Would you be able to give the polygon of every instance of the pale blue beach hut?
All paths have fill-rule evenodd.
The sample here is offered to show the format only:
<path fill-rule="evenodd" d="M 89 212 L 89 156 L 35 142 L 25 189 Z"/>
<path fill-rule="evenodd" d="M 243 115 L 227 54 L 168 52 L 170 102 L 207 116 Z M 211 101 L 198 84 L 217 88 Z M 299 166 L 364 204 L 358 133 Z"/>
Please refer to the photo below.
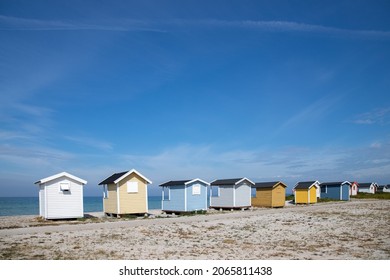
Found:
<path fill-rule="evenodd" d="M 225 209 L 223 208 L 232 209 L 240 208 L 242 209 L 251 207 L 251 188 L 255 186 L 255 183 L 250 180 L 246 178 L 236 178 L 234 179 L 221 179 L 215 180 L 211 183 L 211 187 L 210 208 Z"/>
<path fill-rule="evenodd" d="M 207 182 L 197 178 L 192 180 L 182 180 L 170 181 L 160 184 L 162 188 L 162 211 L 169 213 L 180 212 L 191 212 L 204 210 L 208 210 L 208 186 L 211 185 Z"/>
<path fill-rule="evenodd" d="M 345 182 L 325 182 L 320 184 L 321 196 L 321 198 L 327 198 L 346 201 L 350 200 L 350 189 L 351 183 L 347 181 L 343 181 Z"/>

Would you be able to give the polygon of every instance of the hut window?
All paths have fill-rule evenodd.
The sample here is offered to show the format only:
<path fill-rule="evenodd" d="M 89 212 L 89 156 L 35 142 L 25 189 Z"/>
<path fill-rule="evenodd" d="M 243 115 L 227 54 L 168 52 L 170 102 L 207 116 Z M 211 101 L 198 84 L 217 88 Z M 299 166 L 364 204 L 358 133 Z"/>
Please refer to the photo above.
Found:
<path fill-rule="evenodd" d="M 103 187 L 103 198 L 108 198 L 108 187 L 109 186 L 105 185 Z"/>
<path fill-rule="evenodd" d="M 170 188 L 166 187 L 163 187 L 163 200 L 167 200 L 166 201 L 170 200 Z"/>
<path fill-rule="evenodd" d="M 127 192 L 130 193 L 138 193 L 138 182 L 127 182 Z"/>
<path fill-rule="evenodd" d="M 322 186 L 321 189 L 321 193 L 327 193 L 327 187 L 326 186 Z"/>
<path fill-rule="evenodd" d="M 219 197 L 220 195 L 220 191 L 218 186 L 215 186 L 211 187 L 211 196 L 214 197 Z"/>
<path fill-rule="evenodd" d="M 70 188 L 69 183 L 60 183 L 60 190 L 63 191 L 70 191 Z"/>
<path fill-rule="evenodd" d="M 192 188 L 192 195 L 200 195 L 201 193 L 201 188 L 199 184 L 195 184 L 197 185 L 193 185 Z"/>
<path fill-rule="evenodd" d="M 258 189 L 254 188 L 251 188 L 251 197 L 254 197 L 255 199 L 256 195 L 256 190 Z"/>

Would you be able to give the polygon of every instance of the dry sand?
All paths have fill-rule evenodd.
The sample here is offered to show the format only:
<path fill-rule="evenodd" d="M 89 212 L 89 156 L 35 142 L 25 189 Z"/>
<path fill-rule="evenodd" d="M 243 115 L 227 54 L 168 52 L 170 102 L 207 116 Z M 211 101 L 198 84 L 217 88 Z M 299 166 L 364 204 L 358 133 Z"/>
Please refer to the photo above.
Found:
<path fill-rule="evenodd" d="M 43 221 L 33 216 L 0 217 L 0 259 L 77 259 L 84 260 L 107 259 L 152 259 L 156 260 L 165 259 L 240 260 L 273 259 L 383 259 L 390 260 L 390 200 L 354 200 L 349 202 L 330 202 L 307 206 L 290 206 L 280 209 L 259 208 L 245 211 L 223 212 L 213 211 L 209 214 L 197 216 L 140 218 L 133 220 L 100 217 L 81 221 Z"/>

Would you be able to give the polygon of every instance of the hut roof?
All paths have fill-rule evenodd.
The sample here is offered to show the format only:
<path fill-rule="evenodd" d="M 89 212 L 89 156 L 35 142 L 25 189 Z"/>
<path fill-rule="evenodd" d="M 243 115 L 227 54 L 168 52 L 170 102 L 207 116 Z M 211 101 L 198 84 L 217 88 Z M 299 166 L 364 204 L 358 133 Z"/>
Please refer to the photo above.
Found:
<path fill-rule="evenodd" d="M 134 173 L 136 174 L 150 184 L 152 183 L 152 182 L 134 169 L 131 169 L 133 170 L 116 173 L 115 173 L 98 184 L 100 185 L 104 185 L 113 183 L 116 184 L 126 177 L 132 173 Z"/>
<path fill-rule="evenodd" d="M 275 181 L 273 182 L 265 182 L 255 183 L 255 188 L 272 188 L 278 185 L 279 184 L 280 184 L 284 187 L 286 188 L 287 186 L 283 183 L 279 181 Z"/>
<path fill-rule="evenodd" d="M 340 186 L 344 184 L 347 184 L 352 185 L 349 181 L 345 181 L 341 182 L 341 181 L 339 182 L 324 182 L 319 185 L 322 186 Z"/>
<path fill-rule="evenodd" d="M 294 188 L 295 189 L 308 189 L 312 186 L 317 182 L 319 181 L 306 181 L 304 182 L 298 182 Z"/>
<path fill-rule="evenodd" d="M 159 186 L 163 187 L 170 186 L 180 186 L 189 184 L 194 182 L 199 181 L 207 185 L 211 185 L 209 183 L 198 178 L 194 179 L 188 180 L 178 180 L 170 181 L 160 184 Z"/>
<path fill-rule="evenodd" d="M 371 185 L 376 183 L 360 183 L 359 186 L 359 188 L 370 188 Z"/>
<path fill-rule="evenodd" d="M 88 182 L 80 178 L 66 172 L 62 172 L 57 174 L 56 174 L 42 179 L 34 183 L 37 184 L 42 184 L 59 178 L 64 176 L 72 179 L 83 184 L 84 186 Z"/>
<path fill-rule="evenodd" d="M 248 179 L 244 177 L 244 178 L 225 179 L 221 179 L 215 180 L 212 182 L 211 181 L 211 185 L 217 186 L 220 185 L 236 185 L 246 180 L 247 181 L 252 185 L 255 185 L 255 183 Z"/>

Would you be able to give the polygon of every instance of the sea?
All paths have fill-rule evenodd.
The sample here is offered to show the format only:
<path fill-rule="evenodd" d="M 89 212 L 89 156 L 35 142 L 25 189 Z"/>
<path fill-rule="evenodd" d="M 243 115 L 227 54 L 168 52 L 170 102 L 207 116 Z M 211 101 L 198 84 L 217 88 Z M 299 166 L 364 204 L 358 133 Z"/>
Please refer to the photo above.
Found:
<path fill-rule="evenodd" d="M 0 216 L 7 216 L 30 215 L 39 215 L 39 197 L 0 197 Z M 102 197 L 87 196 L 83 198 L 84 200 L 84 212 L 102 212 L 103 210 Z M 148 196 L 148 205 L 149 209 L 161 209 L 161 196 Z"/>

